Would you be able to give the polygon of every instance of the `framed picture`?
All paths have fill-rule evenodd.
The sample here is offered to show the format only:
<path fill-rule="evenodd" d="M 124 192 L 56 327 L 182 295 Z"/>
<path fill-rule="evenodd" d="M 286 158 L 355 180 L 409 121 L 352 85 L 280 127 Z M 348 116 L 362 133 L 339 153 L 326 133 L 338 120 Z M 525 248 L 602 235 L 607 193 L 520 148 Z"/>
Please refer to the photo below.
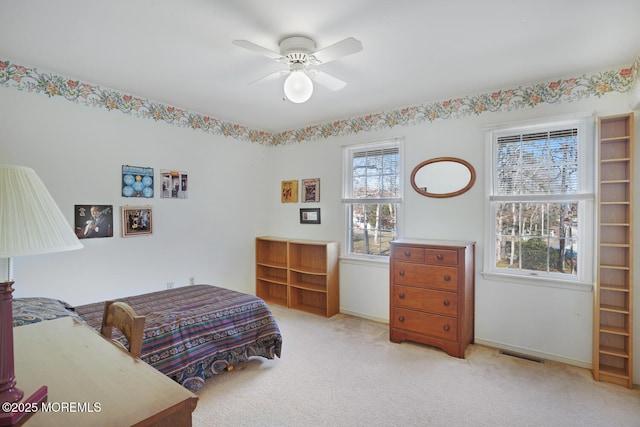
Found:
<path fill-rule="evenodd" d="M 154 194 L 154 172 L 153 168 L 124 165 L 122 167 L 122 197 L 132 197 L 153 198 Z"/>
<path fill-rule="evenodd" d="M 151 235 L 153 230 L 152 221 L 153 223 L 152 212 L 152 206 L 121 206 L 122 220 L 122 233 L 123 237 L 127 237 L 143 235 Z"/>
<path fill-rule="evenodd" d="M 76 236 L 80 239 L 108 237 L 113 237 L 113 205 L 103 205 L 93 204 L 91 205 L 75 205 L 74 211 L 75 225 L 74 229 Z"/>
<path fill-rule="evenodd" d="M 302 179 L 302 202 L 320 202 L 320 178 L 314 178 L 312 179 Z"/>
<path fill-rule="evenodd" d="M 162 187 L 161 198 L 187 199 L 188 195 L 188 174 L 184 171 L 179 171 L 161 170 L 160 174 L 162 183 Z"/>
<path fill-rule="evenodd" d="M 281 203 L 298 203 L 298 180 L 289 180 L 287 181 L 282 181 L 281 188 Z"/>
<path fill-rule="evenodd" d="M 321 224 L 320 208 L 312 208 L 308 209 L 302 208 L 304 209 L 300 209 L 300 224 Z"/>

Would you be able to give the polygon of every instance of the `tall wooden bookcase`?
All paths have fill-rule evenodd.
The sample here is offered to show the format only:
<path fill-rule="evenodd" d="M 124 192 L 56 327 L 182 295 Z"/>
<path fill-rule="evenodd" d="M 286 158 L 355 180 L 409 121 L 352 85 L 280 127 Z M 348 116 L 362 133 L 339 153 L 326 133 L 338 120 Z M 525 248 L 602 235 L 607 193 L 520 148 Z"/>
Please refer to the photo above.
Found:
<path fill-rule="evenodd" d="M 295 309 L 330 317 L 339 312 L 338 242 L 333 242 L 302 240 L 291 240 L 275 237 L 257 237 L 256 242 L 256 295 L 268 302 L 286 306 Z"/>
<path fill-rule="evenodd" d="M 629 388 L 633 388 L 633 345 L 632 341 L 633 277 L 632 271 L 633 255 L 632 235 L 633 209 L 632 199 L 633 191 L 633 152 L 634 118 L 633 113 L 598 118 L 598 182 L 599 188 L 598 211 L 598 233 L 597 283 L 594 295 L 594 326 L 593 373 L 596 380 L 622 385 Z"/>

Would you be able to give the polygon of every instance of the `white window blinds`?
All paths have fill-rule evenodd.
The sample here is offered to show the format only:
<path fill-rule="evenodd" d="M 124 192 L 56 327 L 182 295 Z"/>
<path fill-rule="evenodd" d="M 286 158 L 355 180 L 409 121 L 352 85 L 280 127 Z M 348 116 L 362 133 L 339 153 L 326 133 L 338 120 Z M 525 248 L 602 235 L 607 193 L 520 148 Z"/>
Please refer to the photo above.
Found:
<path fill-rule="evenodd" d="M 578 128 L 573 128 L 551 131 L 519 134 L 498 137 L 496 145 L 496 169 L 494 195 L 545 195 L 576 194 L 579 189 L 578 162 Z"/>
<path fill-rule="evenodd" d="M 353 152 L 351 167 L 351 194 L 347 194 L 347 200 L 359 200 L 363 199 L 374 200 L 386 200 L 400 198 L 399 169 L 399 147 L 390 147 L 386 148 L 359 151 Z"/>

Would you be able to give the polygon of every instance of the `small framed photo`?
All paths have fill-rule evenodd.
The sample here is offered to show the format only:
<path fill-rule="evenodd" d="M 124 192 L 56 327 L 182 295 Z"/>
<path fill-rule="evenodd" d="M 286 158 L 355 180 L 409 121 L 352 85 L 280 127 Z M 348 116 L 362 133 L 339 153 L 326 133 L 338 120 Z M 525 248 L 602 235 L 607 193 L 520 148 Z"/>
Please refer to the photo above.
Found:
<path fill-rule="evenodd" d="M 298 180 L 288 180 L 281 182 L 281 203 L 298 203 Z"/>
<path fill-rule="evenodd" d="M 302 203 L 315 202 L 320 202 L 320 178 L 314 178 L 312 179 L 302 179 Z"/>
<path fill-rule="evenodd" d="M 80 239 L 113 237 L 113 205 L 108 205 L 93 204 L 89 205 L 75 205 L 74 209 L 75 225 L 74 229 L 76 236 Z"/>
<path fill-rule="evenodd" d="M 301 208 L 300 211 L 300 224 L 321 224 L 321 219 L 320 208 Z"/>
<path fill-rule="evenodd" d="M 162 182 L 162 187 L 161 198 L 185 199 L 188 198 L 188 175 L 186 171 L 161 170 L 160 174 Z"/>
<path fill-rule="evenodd" d="M 127 237 L 143 235 L 151 235 L 153 231 L 152 206 L 121 206 L 122 216 L 122 233 L 123 237 Z"/>
<path fill-rule="evenodd" d="M 122 165 L 122 197 L 129 197 L 154 198 L 154 169 L 150 167 L 143 167 L 126 165 Z"/>

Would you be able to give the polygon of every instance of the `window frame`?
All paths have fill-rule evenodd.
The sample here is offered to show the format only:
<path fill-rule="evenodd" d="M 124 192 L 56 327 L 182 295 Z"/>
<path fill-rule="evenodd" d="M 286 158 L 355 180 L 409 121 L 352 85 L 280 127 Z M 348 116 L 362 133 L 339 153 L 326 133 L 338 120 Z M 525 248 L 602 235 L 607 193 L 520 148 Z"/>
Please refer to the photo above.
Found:
<path fill-rule="evenodd" d="M 513 123 L 485 128 L 486 148 L 486 211 L 486 241 L 482 276 L 493 280 L 543 286 L 558 287 L 575 290 L 591 291 L 594 285 L 595 269 L 593 261 L 595 257 L 596 210 L 596 164 L 595 117 L 588 112 L 525 122 Z M 558 202 L 560 201 L 577 201 L 579 210 L 578 233 L 578 250 L 579 258 L 577 274 L 551 273 L 528 270 L 515 270 L 496 267 L 496 207 L 499 203 L 520 202 Z M 496 144 L 499 136 L 551 131 L 575 126 L 578 130 L 578 165 L 579 173 L 578 188 L 576 192 L 565 197 L 556 195 L 512 195 L 504 196 L 495 194 L 495 182 L 497 161 L 496 154 Z"/>
<path fill-rule="evenodd" d="M 342 158 L 343 162 L 343 171 L 342 175 L 343 193 L 342 203 L 344 212 L 344 228 L 342 250 L 342 257 L 353 260 L 380 262 L 388 262 L 389 255 L 362 254 L 351 252 L 352 243 L 351 236 L 352 223 L 351 206 L 355 204 L 379 204 L 392 203 L 396 205 L 396 225 L 395 229 L 396 239 L 401 237 L 401 233 L 403 218 L 404 180 L 403 172 L 404 168 L 404 140 L 400 138 L 391 138 L 389 139 L 343 146 Z M 382 149 L 398 148 L 398 155 L 397 170 L 398 196 L 390 198 L 353 198 L 353 159 L 355 154 L 367 151 L 384 150 Z"/>

